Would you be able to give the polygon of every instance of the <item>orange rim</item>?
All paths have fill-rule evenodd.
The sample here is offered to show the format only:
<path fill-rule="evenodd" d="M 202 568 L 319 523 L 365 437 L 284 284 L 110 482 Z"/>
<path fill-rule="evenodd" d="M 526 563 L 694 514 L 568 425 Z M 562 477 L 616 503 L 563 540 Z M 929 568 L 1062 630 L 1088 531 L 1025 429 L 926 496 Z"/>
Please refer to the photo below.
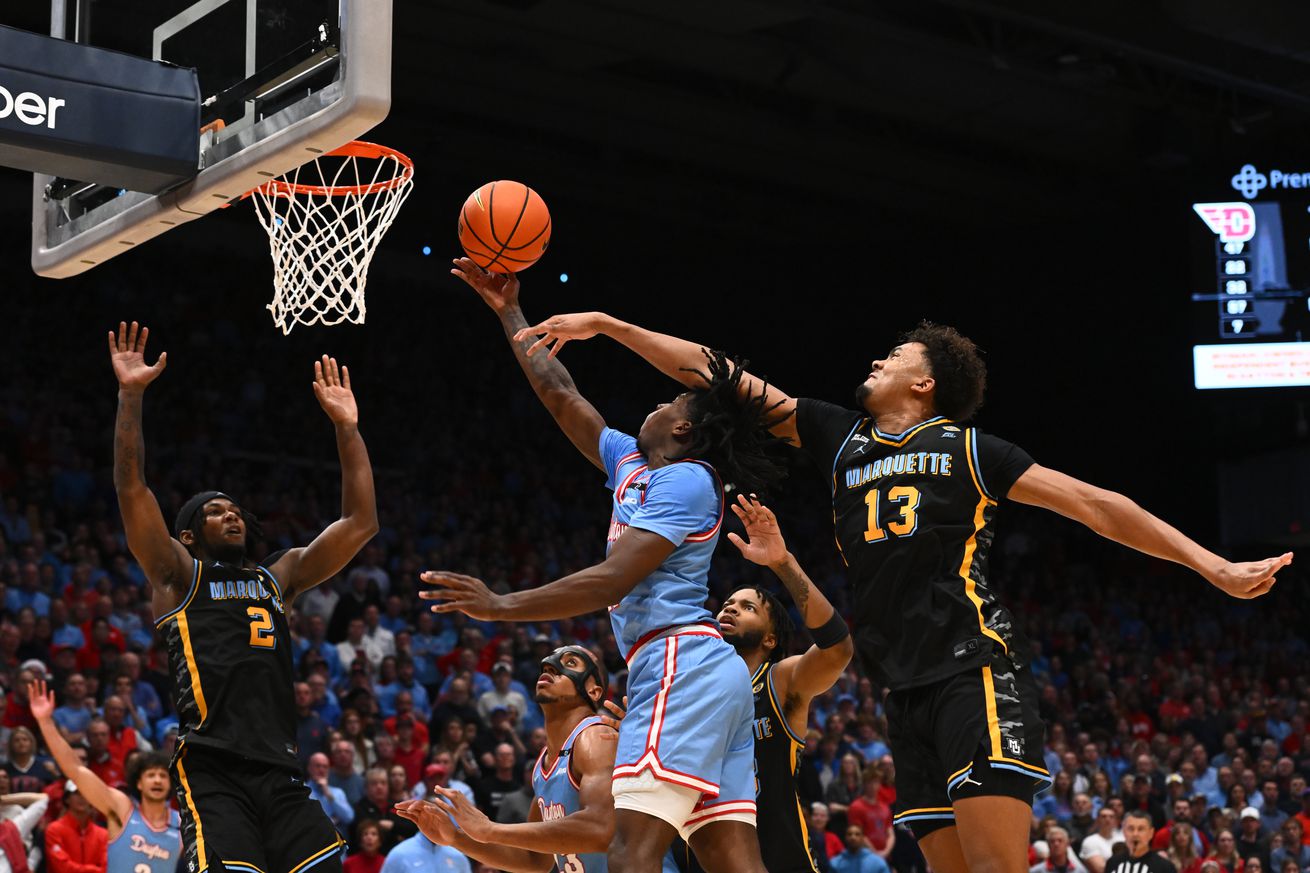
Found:
<path fill-rule="evenodd" d="M 296 194 L 326 196 L 361 196 L 391 190 L 403 184 L 412 178 L 414 167 L 412 159 L 397 150 L 377 144 L 358 140 L 348 143 L 319 157 L 348 157 L 381 160 L 392 157 L 399 164 L 401 171 L 392 178 L 373 182 L 365 185 L 343 186 L 311 185 L 287 182 L 283 179 L 273 179 L 256 189 L 274 196 L 290 196 Z"/>

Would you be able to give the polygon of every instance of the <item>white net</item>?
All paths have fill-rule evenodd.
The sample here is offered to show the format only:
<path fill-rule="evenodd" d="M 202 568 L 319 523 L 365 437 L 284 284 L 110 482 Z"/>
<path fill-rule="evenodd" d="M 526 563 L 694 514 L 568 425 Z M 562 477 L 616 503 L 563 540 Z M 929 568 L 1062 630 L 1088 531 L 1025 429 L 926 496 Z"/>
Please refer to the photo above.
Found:
<path fill-rule="evenodd" d="M 268 234 L 274 269 L 274 299 L 268 307 L 277 326 L 287 335 L 296 325 L 363 323 L 366 315 L 365 288 L 369 266 L 376 249 L 413 186 L 413 164 L 401 154 L 366 143 L 355 143 L 321 156 L 254 191 L 257 215 Z"/>

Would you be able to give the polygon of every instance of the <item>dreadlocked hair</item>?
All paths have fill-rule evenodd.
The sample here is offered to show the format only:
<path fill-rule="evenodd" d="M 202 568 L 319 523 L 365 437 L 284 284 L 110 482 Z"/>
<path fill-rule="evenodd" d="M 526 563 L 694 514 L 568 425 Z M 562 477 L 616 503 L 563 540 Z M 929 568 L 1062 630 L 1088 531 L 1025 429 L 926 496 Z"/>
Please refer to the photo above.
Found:
<path fill-rule="evenodd" d="M 792 617 L 779 597 L 767 589 L 754 584 L 741 584 L 733 591 L 752 590 L 767 606 L 771 627 L 776 643 L 769 655 L 770 662 L 777 662 L 788 656 L 790 652 L 795 628 Z"/>
<path fill-rule="evenodd" d="M 682 456 L 705 461 L 714 467 L 724 482 L 726 489 L 747 493 L 761 493 L 784 478 L 786 469 L 776 453 L 785 441 L 771 435 L 768 430 L 783 421 L 792 413 L 775 413 L 783 401 L 767 406 L 767 381 L 760 393 L 741 394 L 741 379 L 749 363 L 721 352 L 701 349 L 707 360 L 706 371 L 683 368 L 687 372 L 694 372 L 706 383 L 705 387 L 692 389 L 687 404 L 689 419 L 692 425 L 691 438 Z"/>

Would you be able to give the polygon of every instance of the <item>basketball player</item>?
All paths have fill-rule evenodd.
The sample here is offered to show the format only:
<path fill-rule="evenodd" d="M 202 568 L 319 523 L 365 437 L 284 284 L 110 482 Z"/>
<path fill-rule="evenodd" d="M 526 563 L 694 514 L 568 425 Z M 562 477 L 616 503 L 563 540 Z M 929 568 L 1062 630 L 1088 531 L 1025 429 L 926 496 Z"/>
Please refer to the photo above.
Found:
<path fill-rule="evenodd" d="M 752 496 L 740 495 L 732 509 L 745 525 L 747 540 L 729 532 L 729 538 L 748 560 L 773 570 L 793 598 L 815 643 L 803 654 L 788 656 L 793 623 L 782 602 L 772 592 L 752 586 L 741 586 L 730 594 L 717 616 L 725 640 L 737 650 L 752 675 L 755 700 L 755 757 L 758 836 L 766 868 L 772 873 L 819 873 L 810 851 L 808 828 L 795 783 L 812 699 L 832 687 L 852 659 L 853 648 L 848 627 L 788 551 L 774 513 Z M 685 869 L 698 870 L 693 858 L 685 858 Z"/>
<path fill-rule="evenodd" d="M 796 415 L 773 422 L 773 432 L 806 450 L 830 476 L 836 536 L 854 588 L 855 638 L 867 673 L 891 690 L 885 702 L 898 778 L 898 821 L 910 824 L 932 868 L 940 873 L 1019 873 L 1025 868 L 1033 791 L 1051 779 L 1042 762 L 1044 727 L 1037 714 L 1037 691 L 1028 666 L 1028 645 L 988 585 L 986 569 L 996 507 L 1004 498 L 1048 508 L 1134 549 L 1187 566 L 1230 595 L 1249 599 L 1267 592 L 1292 554 L 1253 563 L 1231 563 L 1206 550 L 1126 498 L 1038 465 L 1015 445 L 962 425 L 982 402 L 986 369 L 974 344 L 951 328 L 924 323 L 904 336 L 885 358 L 875 360 L 856 392 L 857 411 L 788 395 L 748 374 L 738 383 L 743 391 L 765 392 L 768 404 Z M 670 377 L 684 381 L 700 347 L 692 343 L 646 331 L 597 312 L 555 317 L 516 334 L 519 341 L 540 335 L 530 352 L 557 353 L 564 342 L 603 333 L 620 341 Z"/>
<path fill-rule="evenodd" d="M 79 760 L 54 721 L 55 698 L 42 678 L 27 687 L 31 709 L 48 749 L 64 776 L 72 780 L 90 805 L 106 819 L 108 833 L 108 870 L 138 873 L 175 873 L 182 853 L 179 813 L 169 807 L 171 784 L 168 757 L 153 752 L 140 756 L 129 770 L 128 781 L 141 799 L 137 802 L 116 787 L 108 785 Z"/>
<path fill-rule="evenodd" d="M 554 866 L 568 873 L 606 873 L 606 852 L 615 829 L 614 801 L 611 786 L 618 732 L 604 724 L 599 714 L 608 684 L 603 666 L 586 648 L 564 645 L 543 659 L 535 697 L 544 712 L 547 743 L 534 765 L 532 780 L 535 797 L 526 823 L 500 824 L 491 821 L 460 792 L 438 787 L 435 802 L 416 800 L 398 804 L 396 813 L 416 823 L 432 842 L 449 846 L 490 867 L 512 873 L 545 873 Z"/>
<path fill-rule="evenodd" d="M 224 870 L 246 873 L 297 873 L 340 870 L 343 842 L 301 778 L 296 756 L 296 718 L 293 700 L 292 644 L 285 612 L 295 596 L 337 573 L 369 540 L 378 528 L 371 467 L 358 427 L 358 414 L 347 371 L 327 356 L 315 364 L 314 393 L 335 428 L 342 473 L 342 516 L 305 547 L 288 550 L 266 567 L 255 563 L 248 554 L 253 520 L 229 495 L 210 490 L 191 497 L 177 514 L 171 537 L 154 495 L 145 483 L 142 402 L 145 388 L 165 370 L 165 354 L 151 367 L 143 360 L 148 331 L 134 323 L 109 334 L 111 362 L 119 383 L 114 479 L 129 547 L 150 581 L 156 626 L 168 643 L 181 734 L 173 760 L 189 872 Z"/>
<path fill-rule="evenodd" d="M 755 823 L 751 686 L 745 665 L 725 641 L 706 606 L 709 566 L 725 509 L 719 474 L 743 490 L 758 490 L 780 477 L 782 470 L 764 451 L 771 441 L 764 429 L 769 415 L 761 396 L 743 398 L 723 354 L 708 355 L 708 367 L 696 387 L 650 413 L 636 438 L 608 428 L 596 409 L 581 396 L 564 366 L 543 356 L 529 360 L 526 343 L 510 343 L 535 392 L 574 445 L 605 474 L 615 494 L 605 561 L 536 589 L 496 596 L 479 580 L 449 572 L 423 573 L 423 581 L 440 586 L 421 593 L 440 612 L 461 611 L 476 619 L 532 621 L 576 616 L 609 607 L 613 628 L 629 665 L 628 712 L 620 727 L 614 779 L 616 830 L 607 856 L 611 871 L 656 872 L 675 836 L 682 834 L 708 870 L 762 873 Z M 513 276 L 488 274 L 468 259 L 458 259 L 453 273 L 471 285 L 499 315 L 507 336 L 527 325 L 518 304 L 519 281 Z"/>

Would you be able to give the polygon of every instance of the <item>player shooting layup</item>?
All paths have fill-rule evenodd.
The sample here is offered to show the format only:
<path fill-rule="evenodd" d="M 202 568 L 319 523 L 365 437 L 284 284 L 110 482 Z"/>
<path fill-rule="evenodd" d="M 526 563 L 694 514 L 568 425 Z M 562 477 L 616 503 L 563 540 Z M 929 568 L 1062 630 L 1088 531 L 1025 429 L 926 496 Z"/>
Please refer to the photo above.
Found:
<path fill-rule="evenodd" d="M 114 446 L 114 479 L 129 547 L 150 581 L 157 628 L 167 639 L 181 734 L 173 761 L 189 872 L 290 873 L 341 870 L 342 840 L 298 774 L 290 634 L 285 611 L 295 596 L 336 574 L 378 531 L 372 472 L 358 425 L 358 414 L 347 371 L 327 356 L 315 365 L 314 394 L 335 427 L 342 474 L 342 516 L 305 547 L 288 550 L 266 568 L 253 562 L 247 552 L 252 517 L 221 491 L 201 492 L 188 500 L 176 518 L 172 537 L 143 474 L 142 400 L 146 387 L 164 371 L 166 354 L 151 367 L 143 360 L 148 331 L 134 323 L 109 332 L 110 356 L 119 387 Z"/>
<path fill-rule="evenodd" d="M 898 821 L 910 824 L 932 868 L 940 873 L 1020 873 L 1025 868 L 1033 789 L 1050 780 L 1041 759 L 1045 729 L 1037 713 L 1037 690 L 1028 667 L 1028 644 L 988 585 L 987 560 L 997 503 L 1004 498 L 1051 509 L 1131 548 L 1187 566 L 1233 597 L 1252 598 L 1267 592 L 1292 554 L 1253 563 L 1231 563 L 1204 549 L 1128 499 L 1036 464 L 1020 447 L 964 426 L 984 398 L 985 368 L 974 344 L 951 328 L 924 323 L 906 335 L 887 357 L 875 361 L 856 391 L 857 411 L 810 399 L 797 400 L 747 374 L 740 383 L 743 391 L 767 391 L 767 402 L 796 415 L 776 421 L 771 430 L 811 454 L 829 472 L 837 539 L 854 588 L 855 637 L 866 671 L 891 690 L 885 702 L 898 779 Z M 686 341 L 640 329 L 598 312 L 554 317 L 518 333 L 516 340 L 539 336 L 534 351 L 603 333 L 626 345 L 664 373 L 685 383 L 701 347 Z"/>
<path fill-rule="evenodd" d="M 755 827 L 751 685 L 745 665 L 719 631 L 706 607 L 709 567 L 725 507 L 718 475 L 746 490 L 760 489 L 782 473 L 764 450 L 771 440 L 763 429 L 769 414 L 762 397 L 742 394 L 723 355 L 713 355 L 691 390 L 650 413 L 636 438 L 608 428 L 559 362 L 526 358 L 524 343 L 510 343 L 533 388 L 574 445 L 605 474 L 613 495 L 607 558 L 602 563 L 539 588 L 500 596 L 491 593 L 480 581 L 449 573 L 424 573 L 424 580 L 442 587 L 421 594 L 440 603 L 435 608 L 489 620 L 543 620 L 580 615 L 610 606 L 613 629 L 629 665 L 629 711 L 621 726 L 613 786 L 618 823 L 608 856 L 610 871 L 655 873 L 675 836 L 681 834 L 712 873 L 763 873 Z M 468 259 L 458 259 L 455 271 L 497 312 L 508 336 L 527 324 L 518 305 L 518 279 L 485 272 Z"/>

